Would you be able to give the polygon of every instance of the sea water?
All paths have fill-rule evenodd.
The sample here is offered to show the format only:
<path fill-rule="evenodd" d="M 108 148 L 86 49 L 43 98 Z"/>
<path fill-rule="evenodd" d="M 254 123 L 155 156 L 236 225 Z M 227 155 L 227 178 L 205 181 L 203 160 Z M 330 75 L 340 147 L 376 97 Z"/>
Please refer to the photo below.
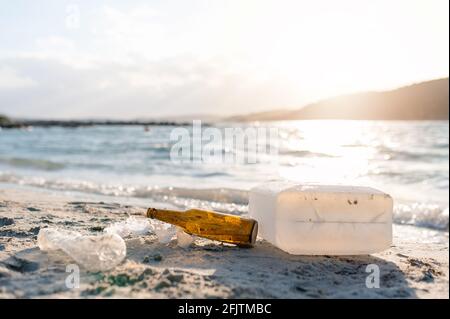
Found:
<path fill-rule="evenodd" d="M 170 157 L 172 147 L 177 142 L 170 139 L 174 126 L 152 126 L 147 130 L 140 126 L 101 126 L 70 128 L 34 128 L 26 130 L 0 130 L 0 187 L 30 187 L 140 200 L 144 204 L 159 201 L 180 209 L 194 207 L 238 214 L 248 214 L 248 189 L 267 180 L 287 179 L 302 183 L 342 184 L 374 187 L 390 194 L 394 200 L 394 223 L 407 224 L 448 232 L 449 218 L 448 202 L 449 182 L 449 121 L 418 122 L 376 121 L 285 121 L 260 123 L 218 123 L 203 128 L 215 127 L 222 131 L 229 127 L 268 127 L 277 129 L 277 153 L 267 153 L 256 163 L 227 162 L 205 163 L 172 161 Z M 224 153 L 246 151 L 238 148 L 230 149 L 217 141 L 209 145 Z"/>

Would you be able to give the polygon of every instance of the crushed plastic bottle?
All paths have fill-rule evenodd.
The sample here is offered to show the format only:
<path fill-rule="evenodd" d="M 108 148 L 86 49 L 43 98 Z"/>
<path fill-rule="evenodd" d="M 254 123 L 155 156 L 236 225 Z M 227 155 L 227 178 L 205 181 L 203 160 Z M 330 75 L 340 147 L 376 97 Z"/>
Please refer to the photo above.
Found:
<path fill-rule="evenodd" d="M 147 234 L 150 230 L 150 223 L 148 219 L 142 218 L 137 218 L 130 216 L 126 221 L 119 222 L 112 224 L 104 229 L 104 232 L 111 234 L 116 234 L 123 238 L 133 235 L 138 236 Z"/>
<path fill-rule="evenodd" d="M 177 230 L 174 226 L 169 224 L 157 221 L 152 221 L 151 226 L 151 230 L 155 233 L 158 238 L 158 241 L 163 244 L 166 244 L 170 242 L 176 234 Z"/>
<path fill-rule="evenodd" d="M 124 241 L 118 234 L 106 234 L 95 236 L 86 236 L 74 231 L 63 230 L 54 228 L 45 228 L 40 230 L 38 237 L 38 245 L 41 250 L 46 251 L 62 250 L 73 259 L 89 271 L 104 271 L 112 269 L 122 262 L 126 256 L 126 246 Z"/>
<path fill-rule="evenodd" d="M 177 241 L 177 245 L 182 248 L 186 248 L 190 246 L 194 241 L 194 240 L 193 236 L 190 235 L 184 231 L 183 230 L 182 228 L 178 227 L 177 228 L 177 233 L 176 231 Z"/>
<path fill-rule="evenodd" d="M 62 229 L 50 228 L 44 228 L 39 231 L 37 238 L 38 245 L 41 250 L 48 251 L 52 251 L 59 250 L 61 242 L 71 239 L 75 240 L 77 238 L 82 236 L 79 232 L 71 231 Z"/>

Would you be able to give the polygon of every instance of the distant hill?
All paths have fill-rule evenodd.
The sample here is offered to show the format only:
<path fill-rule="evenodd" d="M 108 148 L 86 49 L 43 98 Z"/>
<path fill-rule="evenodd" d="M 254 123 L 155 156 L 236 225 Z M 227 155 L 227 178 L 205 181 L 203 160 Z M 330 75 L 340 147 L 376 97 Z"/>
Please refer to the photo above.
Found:
<path fill-rule="evenodd" d="M 239 121 L 295 120 L 304 119 L 340 119 L 363 120 L 449 120 L 449 78 L 444 78 L 420 83 L 404 87 L 390 91 L 376 92 L 369 92 L 346 95 L 327 99 L 307 105 L 302 108 L 295 110 L 282 110 L 256 113 L 229 118 L 228 120 Z"/>
<path fill-rule="evenodd" d="M 12 123 L 10 119 L 4 115 L 0 114 L 0 127 L 4 126 L 9 125 Z"/>

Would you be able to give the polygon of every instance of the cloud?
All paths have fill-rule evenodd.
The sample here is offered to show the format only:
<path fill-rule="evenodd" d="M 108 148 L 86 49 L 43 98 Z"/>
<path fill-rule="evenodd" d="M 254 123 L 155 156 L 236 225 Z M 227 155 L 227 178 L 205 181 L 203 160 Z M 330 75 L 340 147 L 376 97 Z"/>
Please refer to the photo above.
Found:
<path fill-rule="evenodd" d="M 17 71 L 12 68 L 8 66 L 2 66 L 0 63 L 0 90 L 12 90 L 28 88 L 33 86 L 36 84 L 30 77 L 20 75 Z"/>
<path fill-rule="evenodd" d="M 158 18 L 159 14 L 156 10 L 147 5 L 142 5 L 123 10 L 119 10 L 109 6 L 102 7 L 99 11 L 97 18 L 92 24 L 92 29 L 91 37 L 102 50 L 107 50 L 110 54 L 110 58 L 124 60 L 130 55 L 139 54 L 147 57 L 151 56 L 160 58 L 165 55 L 165 46 L 169 41 L 166 24 Z"/>
<path fill-rule="evenodd" d="M 221 43 L 219 21 L 201 11 L 186 16 L 184 8 L 171 8 L 169 17 L 166 4 L 163 11 L 144 5 L 121 10 L 106 6 L 96 11 L 95 18 L 90 21 L 82 15 L 80 19 L 80 27 L 67 34 L 41 36 L 35 39 L 33 49 L 16 52 L 0 58 L 0 65 L 8 66 L 8 73 L 3 76 L 9 79 L 9 86 L 0 87 L 0 113 L 21 117 L 61 118 L 84 117 L 130 118 L 199 113 L 230 114 L 283 104 L 289 96 L 285 88 L 276 86 L 244 57 L 221 50 L 227 46 Z M 16 85 L 12 86 L 13 78 Z"/>
<path fill-rule="evenodd" d="M 282 5 L 274 1 L 221 2 L 217 1 L 175 1 L 153 2 L 152 6 L 133 3 L 115 7 L 82 4 L 77 6 L 78 22 L 75 28 L 67 28 L 61 19 L 40 19 L 54 24 L 39 28 L 16 49 L 2 47 L 2 43 L 14 43 L 11 33 L 9 41 L 0 42 L 0 112 L 15 116 L 56 118 L 83 117 L 105 117 L 128 118 L 200 113 L 230 114 L 299 106 L 321 98 L 355 91 L 388 89 L 412 82 L 448 75 L 448 32 L 438 25 L 429 24 L 430 19 L 449 22 L 447 17 L 437 19 L 432 13 L 429 19 L 422 15 L 422 10 L 402 15 L 400 27 L 397 12 L 403 12 L 403 4 L 393 12 L 383 9 L 391 3 L 362 5 L 357 0 L 347 0 L 345 7 L 328 0 L 315 5 L 299 1 L 287 1 Z M 22 27 L 30 30 L 30 25 L 9 24 L 11 30 Z M 422 17 L 421 24 L 417 24 L 416 16 Z"/>
<path fill-rule="evenodd" d="M 264 105 L 268 106 L 283 101 L 283 96 L 288 96 L 282 89 L 278 92 L 271 83 L 257 80 L 239 73 L 214 60 L 208 61 L 198 61 L 194 58 L 185 56 L 157 61 L 142 61 L 138 64 L 121 64 L 113 62 L 98 63 L 88 68 L 80 68 L 53 58 L 31 57 L 19 57 L 0 60 L 0 65 L 8 65 L 8 78 L 13 74 L 21 74 L 27 76 L 16 80 L 17 84 L 33 83 L 33 85 L 13 86 L 0 88 L 0 112 L 19 117 L 62 118 L 78 117 L 128 118 L 157 117 L 164 115 L 202 113 L 225 114 L 239 113 L 243 110 L 255 110 Z"/>
<path fill-rule="evenodd" d="M 69 39 L 64 37 L 58 36 L 50 36 L 46 37 L 41 37 L 36 39 L 36 43 L 39 50 L 42 51 L 52 52 L 69 51 L 73 50 L 75 46 L 73 42 Z"/>

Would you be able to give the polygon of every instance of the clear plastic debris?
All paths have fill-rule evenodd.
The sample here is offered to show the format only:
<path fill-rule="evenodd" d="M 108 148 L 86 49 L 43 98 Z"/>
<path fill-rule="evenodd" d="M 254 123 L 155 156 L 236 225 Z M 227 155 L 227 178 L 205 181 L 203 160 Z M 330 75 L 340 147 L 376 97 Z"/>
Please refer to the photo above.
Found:
<path fill-rule="evenodd" d="M 72 240 L 76 240 L 77 238 L 82 236 L 79 232 L 71 231 L 62 229 L 50 228 L 44 228 L 39 231 L 37 238 L 38 245 L 41 250 L 48 251 L 52 251 L 61 249 L 60 245 L 63 241 Z"/>
<path fill-rule="evenodd" d="M 47 251 L 62 250 L 83 267 L 90 271 L 104 271 L 112 269 L 122 262 L 126 255 L 126 246 L 124 241 L 119 235 L 106 233 L 106 234 L 94 236 L 86 236 L 74 231 L 63 230 L 54 228 L 45 228 L 40 230 L 38 237 L 38 245 L 41 250 Z"/>
<path fill-rule="evenodd" d="M 177 238 L 177 245 L 182 248 L 186 248 L 190 246 L 194 241 L 194 237 L 188 234 L 182 229 L 178 227 L 177 228 L 177 234 L 176 232 Z"/>
<path fill-rule="evenodd" d="M 157 221 L 152 221 L 151 226 L 152 231 L 156 234 L 160 243 L 165 244 L 169 243 L 173 238 L 176 234 L 177 230 L 173 225 Z"/>
<path fill-rule="evenodd" d="M 130 216 L 127 220 L 120 222 L 115 223 L 109 226 L 104 229 L 105 232 L 111 234 L 116 234 L 123 238 L 130 236 L 135 235 L 135 236 L 144 235 L 148 233 L 150 229 L 150 223 L 148 219 L 142 218 L 137 218 Z"/>

